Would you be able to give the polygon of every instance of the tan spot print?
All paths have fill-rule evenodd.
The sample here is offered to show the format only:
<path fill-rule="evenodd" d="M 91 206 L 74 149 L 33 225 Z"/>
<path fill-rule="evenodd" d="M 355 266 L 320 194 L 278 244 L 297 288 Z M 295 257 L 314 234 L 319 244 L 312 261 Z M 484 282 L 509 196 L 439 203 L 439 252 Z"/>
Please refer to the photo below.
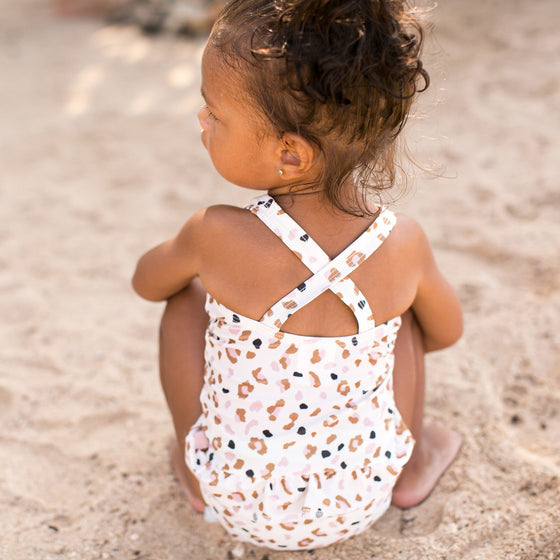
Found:
<path fill-rule="evenodd" d="M 285 309 L 293 309 L 297 307 L 297 303 L 296 302 L 292 300 L 289 300 L 282 303 L 282 304 Z"/>
<path fill-rule="evenodd" d="M 287 369 L 288 364 L 287 362 L 287 358 L 284 356 L 278 361 L 280 365 L 281 365 L 283 369 Z"/>
<path fill-rule="evenodd" d="M 343 359 L 347 359 L 350 355 L 350 351 L 347 349 L 345 349 L 342 353 L 342 357 Z"/>
<path fill-rule="evenodd" d="M 252 375 L 256 382 L 263 384 L 268 384 L 268 382 L 266 378 L 262 375 L 260 373 L 262 369 L 261 367 L 258 368 L 252 371 Z"/>
<path fill-rule="evenodd" d="M 350 503 L 342 496 L 337 494 L 336 499 L 336 504 L 337 508 L 342 509 L 346 509 L 350 508 Z"/>
<path fill-rule="evenodd" d="M 350 390 L 350 387 L 347 381 L 340 381 L 337 387 L 337 392 L 344 396 L 347 395 Z"/>
<path fill-rule="evenodd" d="M 254 437 L 252 437 L 249 443 L 249 448 L 257 452 L 258 454 L 263 455 L 267 452 L 267 447 L 263 439 Z"/>
<path fill-rule="evenodd" d="M 226 355 L 230 362 L 235 364 L 237 361 L 238 356 L 242 353 L 239 349 L 229 348 L 230 347 L 226 348 Z"/>
<path fill-rule="evenodd" d="M 295 445 L 295 441 L 291 441 L 293 442 L 287 442 L 283 444 L 283 449 L 287 449 L 292 446 Z"/>
<path fill-rule="evenodd" d="M 348 419 L 352 424 L 356 424 L 359 420 L 359 416 L 355 415 L 351 415 L 353 416 L 349 416 Z"/>
<path fill-rule="evenodd" d="M 253 359 L 256 355 L 256 353 L 252 351 L 247 351 L 246 356 L 247 359 Z"/>
<path fill-rule="evenodd" d="M 299 541 L 297 542 L 298 546 L 303 547 L 308 547 L 313 541 L 314 540 L 310 538 L 306 538 Z"/>
<path fill-rule="evenodd" d="M 331 443 L 338 437 L 334 434 L 331 434 L 327 439 L 326 441 L 328 445 L 329 444 Z"/>
<path fill-rule="evenodd" d="M 321 361 L 321 357 L 320 353 L 318 349 L 317 349 L 315 350 L 314 351 L 311 360 L 310 359 L 311 363 L 317 363 Z"/>
<path fill-rule="evenodd" d="M 212 448 L 215 450 L 217 450 L 221 448 L 222 446 L 222 438 L 220 437 L 214 437 L 211 442 Z"/>
<path fill-rule="evenodd" d="M 316 452 L 317 451 L 317 447 L 309 444 L 306 446 L 305 457 L 308 459 L 313 456 Z"/>
<path fill-rule="evenodd" d="M 349 266 L 357 266 L 361 264 L 365 259 L 366 257 L 364 253 L 356 251 L 352 251 L 348 256 L 346 259 L 346 264 Z"/>
<path fill-rule="evenodd" d="M 240 422 L 245 422 L 246 420 L 246 410 L 242 408 L 238 408 L 236 411 L 236 414 Z"/>
<path fill-rule="evenodd" d="M 241 459 L 237 459 L 234 465 L 234 468 L 239 470 L 240 469 L 243 467 L 244 463 L 245 462 Z"/>
<path fill-rule="evenodd" d="M 330 414 L 329 419 L 325 419 L 323 422 L 323 426 L 329 428 L 336 426 L 339 422 L 339 418 L 335 415 L 331 415 Z"/>
<path fill-rule="evenodd" d="M 269 349 L 275 349 L 280 346 L 281 342 L 281 340 L 279 339 L 277 339 L 268 346 Z"/>
<path fill-rule="evenodd" d="M 240 502 L 245 501 L 245 495 L 241 492 L 234 492 L 230 494 L 226 497 L 230 500 Z"/>
<path fill-rule="evenodd" d="M 399 473 L 389 465 L 386 468 L 388 472 L 394 476 L 395 476 Z"/>
<path fill-rule="evenodd" d="M 240 342 L 241 341 L 245 341 L 248 340 L 251 335 L 251 331 L 249 330 L 244 330 L 239 337 Z"/>
<path fill-rule="evenodd" d="M 266 468 L 267 474 L 265 475 L 264 476 L 265 479 L 270 478 L 275 468 L 275 464 L 273 463 L 268 463 L 265 468 Z M 262 507 L 262 502 L 261 505 Z"/>
<path fill-rule="evenodd" d="M 309 373 L 313 380 L 313 387 L 319 387 L 321 384 L 319 376 L 312 371 L 309 372 Z"/>
<path fill-rule="evenodd" d="M 359 446 L 363 444 L 363 439 L 361 435 L 358 435 L 351 439 L 348 447 L 351 452 L 355 452 Z"/>
<path fill-rule="evenodd" d="M 288 531 L 293 531 L 295 527 L 295 525 L 293 524 L 283 523 L 278 524 L 284 529 Z"/>
<path fill-rule="evenodd" d="M 326 533 L 319 528 L 317 528 L 313 530 L 312 533 L 313 534 L 318 537 L 322 537 L 327 536 L 327 533 Z"/>
<path fill-rule="evenodd" d="M 292 343 L 288 349 L 286 351 L 287 354 L 293 354 L 297 352 L 298 350 L 298 348 Z"/>
<path fill-rule="evenodd" d="M 341 276 L 340 272 L 335 268 L 332 268 L 329 272 L 328 279 L 331 283 L 332 282 Z"/>
<path fill-rule="evenodd" d="M 289 495 L 292 495 L 292 493 L 286 484 L 286 480 L 287 479 L 283 478 L 281 480 L 281 485 L 285 493 Z"/>
<path fill-rule="evenodd" d="M 278 411 L 278 409 L 284 406 L 285 406 L 285 400 L 281 399 L 277 401 L 274 405 L 267 407 L 267 411 L 269 414 L 269 420 L 274 421 L 278 418 L 277 417 L 276 415 Z"/>
<path fill-rule="evenodd" d="M 238 397 L 243 399 L 247 398 L 250 393 L 254 390 L 254 386 L 250 383 L 246 381 L 238 385 Z"/>
<path fill-rule="evenodd" d="M 298 418 L 298 414 L 296 413 L 291 413 L 289 416 L 291 422 L 283 426 L 284 431 L 285 430 L 289 430 L 293 428 L 295 424 L 295 420 L 299 419 Z"/>
<path fill-rule="evenodd" d="M 290 387 L 290 383 L 288 379 L 282 379 L 280 383 L 284 389 L 285 390 L 287 391 Z"/>

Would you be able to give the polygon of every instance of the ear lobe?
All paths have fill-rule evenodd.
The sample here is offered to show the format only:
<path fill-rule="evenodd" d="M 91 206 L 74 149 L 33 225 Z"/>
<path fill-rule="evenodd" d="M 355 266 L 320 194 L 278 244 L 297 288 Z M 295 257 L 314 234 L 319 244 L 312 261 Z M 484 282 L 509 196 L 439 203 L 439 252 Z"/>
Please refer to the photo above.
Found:
<path fill-rule="evenodd" d="M 293 133 L 285 133 L 282 137 L 283 150 L 281 156 L 282 164 L 286 172 L 292 175 L 300 175 L 305 173 L 310 169 L 314 162 L 315 158 L 315 151 L 311 143 L 300 135 Z"/>

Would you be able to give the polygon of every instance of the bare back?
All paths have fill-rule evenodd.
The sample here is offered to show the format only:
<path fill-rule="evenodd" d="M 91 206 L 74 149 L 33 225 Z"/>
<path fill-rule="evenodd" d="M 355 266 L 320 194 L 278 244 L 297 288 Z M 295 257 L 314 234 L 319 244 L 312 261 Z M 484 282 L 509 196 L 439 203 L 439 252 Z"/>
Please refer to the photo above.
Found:
<path fill-rule="evenodd" d="M 257 321 L 277 301 L 309 277 L 312 272 L 259 219 L 246 210 L 231 207 L 221 206 L 208 209 L 205 219 L 208 232 L 203 261 L 200 268 L 200 277 L 207 291 L 227 307 Z M 406 255 L 408 218 L 400 217 L 392 232 L 379 249 L 350 275 L 369 303 L 377 323 L 381 323 L 401 314 L 409 308 L 414 299 L 418 280 L 414 264 Z M 373 218 L 357 218 L 325 208 L 316 197 L 299 196 L 289 205 L 279 204 L 316 242 L 331 259 L 335 257 L 365 231 L 372 222 Z M 337 336 L 357 333 L 357 324 L 353 313 L 334 293 L 327 291 L 299 310 L 284 323 L 282 330 L 300 335 Z"/>

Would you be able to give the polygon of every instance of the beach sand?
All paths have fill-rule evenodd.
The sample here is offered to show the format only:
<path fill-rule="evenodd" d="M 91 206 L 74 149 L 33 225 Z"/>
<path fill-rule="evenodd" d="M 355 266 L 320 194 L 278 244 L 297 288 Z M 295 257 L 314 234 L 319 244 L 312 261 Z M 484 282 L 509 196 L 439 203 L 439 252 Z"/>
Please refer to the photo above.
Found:
<path fill-rule="evenodd" d="M 189 508 L 169 466 L 167 448 L 172 430 L 157 374 L 157 331 L 162 305 L 141 301 L 130 289 L 130 278 L 140 253 L 173 234 L 194 210 L 216 202 L 244 204 L 252 194 L 227 185 L 215 173 L 198 139 L 199 61 L 204 40 L 142 36 L 136 29 L 112 27 L 96 20 L 57 18 L 47 0 L 0 1 L 0 318 L 0 559 L 277 560 L 560 559 L 560 278 L 560 193 L 557 168 L 560 148 L 560 78 L 558 72 L 560 4 L 555 0 L 444 0 L 434 13 L 435 32 L 427 47 L 432 86 L 417 109 L 424 117 L 410 122 L 409 143 L 421 164 L 438 169 L 440 178 L 419 172 L 397 207 L 414 215 L 425 226 L 442 269 L 457 289 L 464 305 L 466 329 L 463 339 L 453 348 L 428 356 L 427 414 L 442 419 L 464 436 L 462 452 L 426 502 L 405 512 L 392 507 L 383 519 L 359 537 L 322 551 L 276 553 L 233 542 L 219 526 L 207 524 Z"/>

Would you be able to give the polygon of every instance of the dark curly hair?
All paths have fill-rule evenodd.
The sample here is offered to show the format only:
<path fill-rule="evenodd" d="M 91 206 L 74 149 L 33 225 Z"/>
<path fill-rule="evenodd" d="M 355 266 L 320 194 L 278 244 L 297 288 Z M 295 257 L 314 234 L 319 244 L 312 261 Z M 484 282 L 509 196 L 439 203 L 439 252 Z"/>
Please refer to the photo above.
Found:
<path fill-rule="evenodd" d="M 326 198 L 337 208 L 356 215 L 368 214 L 366 199 L 371 190 L 377 192 L 393 185 L 395 178 L 395 140 L 406 122 L 415 94 L 428 88 L 429 77 L 420 60 L 423 30 L 406 0 L 231 0 L 215 24 L 208 44 L 219 49 L 223 61 L 243 77 L 251 100 L 277 133 L 294 132 L 316 145 L 325 158 L 321 178 Z M 357 185 L 355 198 L 349 201 L 340 187 L 352 175 Z"/>

